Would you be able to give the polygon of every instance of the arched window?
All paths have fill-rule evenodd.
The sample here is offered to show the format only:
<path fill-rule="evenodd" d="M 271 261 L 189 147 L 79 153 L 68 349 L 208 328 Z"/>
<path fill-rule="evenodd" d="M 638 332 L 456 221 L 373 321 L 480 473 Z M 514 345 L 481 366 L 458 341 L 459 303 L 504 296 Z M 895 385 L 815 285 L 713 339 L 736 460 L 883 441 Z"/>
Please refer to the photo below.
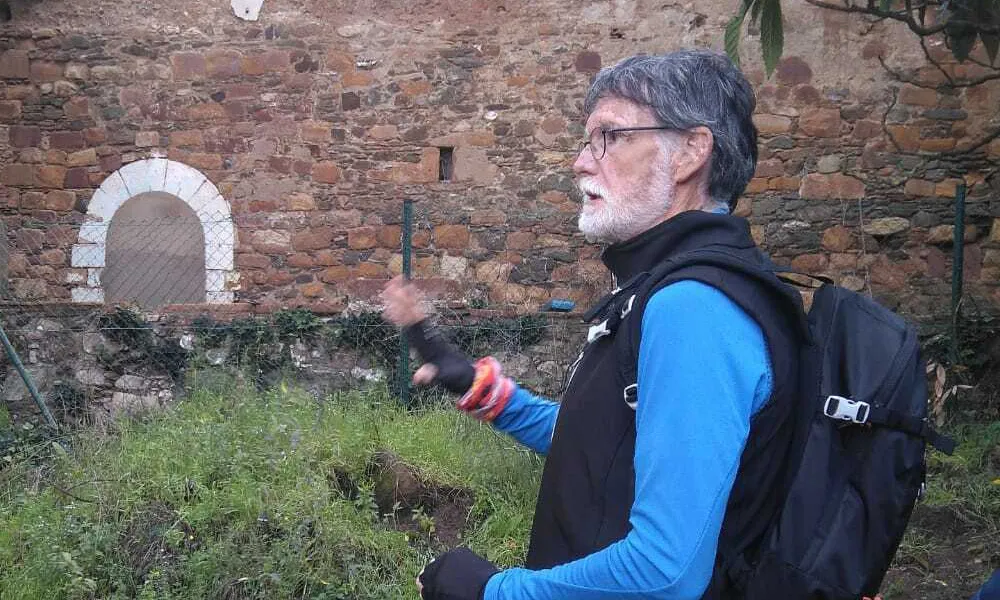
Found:
<path fill-rule="evenodd" d="M 148 308 L 175 303 L 233 303 L 237 278 L 233 263 L 235 233 L 228 204 L 214 185 L 199 171 L 176 161 L 155 158 L 130 163 L 106 178 L 89 203 L 87 219 L 80 230 L 78 243 L 73 247 L 72 267 L 88 269 L 87 285 L 72 289 L 74 302 L 132 302 Z"/>

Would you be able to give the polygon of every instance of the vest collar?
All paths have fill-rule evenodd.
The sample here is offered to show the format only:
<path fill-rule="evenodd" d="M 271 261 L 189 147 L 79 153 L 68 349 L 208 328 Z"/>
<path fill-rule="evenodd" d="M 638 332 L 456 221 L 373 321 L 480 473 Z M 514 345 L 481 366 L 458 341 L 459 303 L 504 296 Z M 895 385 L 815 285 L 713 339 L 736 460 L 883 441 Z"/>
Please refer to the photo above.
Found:
<path fill-rule="evenodd" d="M 602 261 L 615 277 L 617 282 L 625 282 L 641 272 L 650 270 L 658 263 L 678 253 L 711 245 L 720 245 L 743 249 L 755 247 L 746 219 L 729 215 L 693 210 L 680 213 L 628 240 L 608 246 L 601 254 Z"/>

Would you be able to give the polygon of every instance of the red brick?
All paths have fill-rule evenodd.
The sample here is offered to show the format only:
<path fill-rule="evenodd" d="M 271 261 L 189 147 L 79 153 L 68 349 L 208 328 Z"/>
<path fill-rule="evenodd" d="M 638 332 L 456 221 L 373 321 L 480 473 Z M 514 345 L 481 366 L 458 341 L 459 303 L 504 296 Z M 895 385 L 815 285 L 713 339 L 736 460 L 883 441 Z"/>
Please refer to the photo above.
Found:
<path fill-rule="evenodd" d="M 401 227 L 397 225 L 380 226 L 377 235 L 379 245 L 383 248 L 398 248 L 401 242 Z"/>
<path fill-rule="evenodd" d="M 191 80 L 204 78 L 206 73 L 206 61 L 205 56 L 199 53 L 191 52 L 179 52 L 170 56 L 173 76 L 175 80 Z"/>
<path fill-rule="evenodd" d="M 879 121 L 863 120 L 859 120 L 854 124 L 853 135 L 855 138 L 864 140 L 881 135 L 882 131 L 882 125 Z"/>
<path fill-rule="evenodd" d="M 30 77 L 33 82 L 53 82 L 63 78 L 63 66 L 57 63 L 45 61 L 32 61 L 30 68 Z"/>
<path fill-rule="evenodd" d="M 225 79 L 234 77 L 238 77 L 241 73 L 243 56 L 240 52 L 232 50 L 223 50 L 212 50 L 205 55 L 205 65 L 206 71 L 209 77 L 217 79 Z"/>
<path fill-rule="evenodd" d="M 936 105 L 938 101 L 938 95 L 935 89 L 926 88 L 915 86 L 911 84 L 904 84 L 900 89 L 898 101 L 904 104 L 930 107 Z"/>
<path fill-rule="evenodd" d="M 50 165 L 44 165 L 36 168 L 35 175 L 38 187 L 59 188 L 63 187 L 66 179 L 66 167 Z"/>
<path fill-rule="evenodd" d="M 243 57 L 241 67 L 243 74 L 252 76 L 256 75 L 260 75 L 271 72 L 284 72 L 290 70 L 290 55 L 288 51 L 276 50 L 270 50 L 261 54 L 257 54 Z"/>
<path fill-rule="evenodd" d="M 46 194 L 41 208 L 48 210 L 59 211 L 63 212 L 72 210 L 76 204 L 76 195 L 74 192 L 65 190 L 53 190 Z"/>
<path fill-rule="evenodd" d="M 326 249 L 331 246 L 334 234 L 333 228 L 329 227 L 316 227 L 301 233 L 296 234 L 292 236 L 292 246 L 295 251 L 305 251 Z"/>
<path fill-rule="evenodd" d="M 363 250 L 375 248 L 377 245 L 377 231 L 375 227 L 369 226 L 352 229 L 348 233 L 348 247 L 355 250 Z"/>
<path fill-rule="evenodd" d="M 206 170 L 221 170 L 223 165 L 223 160 L 222 156 L 218 154 L 196 153 L 190 153 L 185 156 L 185 162 L 189 165 L 197 169 Z"/>
<path fill-rule="evenodd" d="M 311 255 L 304 253 L 296 253 L 287 258 L 287 265 L 294 268 L 309 268 L 314 266 L 315 262 Z"/>
<path fill-rule="evenodd" d="M 98 157 L 95 149 L 91 148 L 69 154 L 66 159 L 66 166 L 71 167 L 92 166 L 98 164 Z"/>
<path fill-rule="evenodd" d="M 853 234 L 851 230 L 841 225 L 837 225 L 824 231 L 822 241 L 823 248 L 834 252 L 843 252 L 851 248 L 853 244 Z"/>
<path fill-rule="evenodd" d="M 313 167 L 312 174 L 313 180 L 320 183 L 327 183 L 332 184 L 338 182 L 342 173 L 335 163 L 328 161 L 316 163 Z"/>
<path fill-rule="evenodd" d="M 812 173 L 805 176 L 802 180 L 799 192 L 802 198 L 815 199 L 859 199 L 864 197 L 865 191 L 865 185 L 857 179 L 838 173 L 828 175 Z"/>
<path fill-rule="evenodd" d="M 44 244 L 45 239 L 45 235 L 43 231 L 38 229 L 20 228 L 15 235 L 15 240 L 16 248 L 23 250 L 40 250 Z"/>
<path fill-rule="evenodd" d="M 386 267 L 379 264 L 368 262 L 363 262 L 356 267 L 354 273 L 356 277 L 370 279 L 385 279 L 389 276 Z"/>
<path fill-rule="evenodd" d="M 790 86 L 807 83 L 811 80 L 812 72 L 808 64 L 800 58 L 795 56 L 789 56 L 782 59 L 777 66 L 777 76 L 780 83 Z"/>
<path fill-rule="evenodd" d="M 323 272 L 320 277 L 322 281 L 329 283 L 336 283 L 343 282 L 351 278 L 351 273 L 348 267 L 341 265 L 332 266 Z"/>
<path fill-rule="evenodd" d="M 266 269 L 271 266 L 271 262 L 268 257 L 258 254 L 247 254 L 237 254 L 235 260 L 236 266 L 240 268 L 251 269 Z"/>
<path fill-rule="evenodd" d="M 196 121 L 225 121 L 228 115 L 225 109 L 221 104 L 213 102 L 208 102 L 192 105 L 187 108 L 187 118 Z"/>
<path fill-rule="evenodd" d="M 522 232 L 516 231 L 508 234 L 506 240 L 506 248 L 509 250 L 527 250 L 531 249 L 535 239 L 535 234 L 528 232 Z"/>
<path fill-rule="evenodd" d="M 303 296 L 309 298 L 320 297 L 324 295 L 325 291 L 325 287 L 323 283 L 317 282 L 312 282 L 304 285 L 300 285 L 299 289 Z"/>
<path fill-rule="evenodd" d="M 330 123 L 309 120 L 300 124 L 300 131 L 301 139 L 306 142 L 322 143 L 327 143 L 331 141 L 331 133 L 332 127 Z"/>
<path fill-rule="evenodd" d="M 430 183 L 438 180 L 439 172 L 440 149 L 435 147 L 422 149 L 420 163 L 394 163 L 388 170 L 373 170 L 368 172 L 368 177 L 375 180 L 397 183 Z"/>
<path fill-rule="evenodd" d="M 122 164 L 121 156 L 117 154 L 112 154 L 100 158 L 99 165 L 104 172 L 111 173 L 121 168 Z"/>
<path fill-rule="evenodd" d="M 918 179 L 908 179 L 904 186 L 904 193 L 911 196 L 916 196 L 931 197 L 935 195 L 935 183 L 930 181 Z"/>
<path fill-rule="evenodd" d="M 791 130 L 792 122 L 790 118 L 778 115 L 762 114 L 754 114 L 753 121 L 761 135 L 773 135 L 786 133 Z"/>
<path fill-rule="evenodd" d="M 63 187 L 73 189 L 87 188 L 92 187 L 89 171 L 86 167 L 80 167 L 76 168 L 72 168 L 66 171 L 65 180 Z"/>
<path fill-rule="evenodd" d="M 76 97 L 67 101 L 63 106 L 64 111 L 66 116 L 71 119 L 88 117 L 90 108 L 89 99 L 85 97 Z"/>
<path fill-rule="evenodd" d="M 85 140 L 88 144 L 95 145 L 101 144 L 107 141 L 107 135 L 106 130 L 102 127 L 94 127 L 83 130 Z"/>
<path fill-rule="evenodd" d="M 504 211 L 497 209 L 481 209 L 473 212 L 470 216 L 470 224 L 474 226 L 499 226 L 506 223 L 507 217 Z"/>
<path fill-rule="evenodd" d="M 842 122 L 839 110 L 835 109 L 818 108 L 805 111 L 799 118 L 798 129 L 800 133 L 810 136 L 817 137 L 835 137 L 839 136 Z"/>
<path fill-rule="evenodd" d="M 901 151 L 914 152 L 920 150 L 920 130 L 918 126 L 904 125 L 887 125 L 886 129 L 895 141 Z"/>
<path fill-rule="evenodd" d="M 755 176 L 768 178 L 772 177 L 776 177 L 784 175 L 784 163 L 779 159 L 768 159 L 764 160 L 758 161 Z"/>
<path fill-rule="evenodd" d="M 754 194 L 766 191 L 768 190 L 768 179 L 764 178 L 756 177 L 750 180 L 744 192 L 746 194 Z"/>
<path fill-rule="evenodd" d="M 287 210 L 294 211 L 309 211 L 316 210 L 317 206 L 313 197 L 309 194 L 301 192 L 296 192 L 286 196 L 285 198 Z"/>
<path fill-rule="evenodd" d="M 768 180 L 768 189 L 771 190 L 788 191 L 799 190 L 801 183 L 801 178 L 796 176 L 790 177 L 781 176 L 783 177 L 775 177 Z"/>
<path fill-rule="evenodd" d="M 0 120 L 9 121 L 14 121 L 20 119 L 22 112 L 22 105 L 20 101 L 14 100 L 12 101 L 0 101 Z"/>
<path fill-rule="evenodd" d="M 23 164 L 10 164 L 5 166 L 0 174 L 0 182 L 6 185 L 13 186 L 29 186 L 34 185 L 35 181 L 34 176 L 34 170 L 31 165 Z"/>
<path fill-rule="evenodd" d="M 0 56 L 0 78 L 9 79 L 26 79 L 30 77 L 30 62 L 28 56 L 28 51 L 12 49 L 3 52 Z"/>
<path fill-rule="evenodd" d="M 13 147 L 37 147 L 41 142 L 41 133 L 39 127 L 15 125 L 10 127 L 10 142 Z"/>
<path fill-rule="evenodd" d="M 49 144 L 51 148 L 58 149 L 81 149 L 87 146 L 82 132 L 78 131 L 66 131 L 64 132 L 54 132 L 49 134 Z"/>
<path fill-rule="evenodd" d="M 436 247 L 440 249 L 463 249 L 468 247 L 470 236 L 468 228 L 463 225 L 439 225 L 434 228 L 434 242 Z"/>
<path fill-rule="evenodd" d="M 919 147 L 921 151 L 930 152 L 941 152 L 955 148 L 957 141 L 953 138 L 931 138 L 920 140 Z"/>
<path fill-rule="evenodd" d="M 821 273 L 826 270 L 828 263 L 828 259 L 826 255 L 822 254 L 805 254 L 794 257 L 791 263 L 791 267 L 796 271 L 813 274 Z"/>
<path fill-rule="evenodd" d="M 66 264 L 66 256 L 63 251 L 56 249 L 51 249 L 42 252 L 39 256 L 39 259 L 42 264 L 56 266 Z"/>
<path fill-rule="evenodd" d="M 170 133 L 170 146 L 175 147 L 200 147 L 204 145 L 203 134 L 201 130 L 186 130 L 184 131 L 176 131 Z"/>

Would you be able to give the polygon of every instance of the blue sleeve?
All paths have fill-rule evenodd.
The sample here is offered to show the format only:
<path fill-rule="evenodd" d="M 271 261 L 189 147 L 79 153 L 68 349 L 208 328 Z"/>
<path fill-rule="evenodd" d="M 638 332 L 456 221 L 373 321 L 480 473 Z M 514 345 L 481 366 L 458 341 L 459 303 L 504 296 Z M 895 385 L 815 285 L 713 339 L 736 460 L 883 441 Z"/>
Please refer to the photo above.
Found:
<path fill-rule="evenodd" d="M 624 539 L 579 560 L 545 570 L 508 569 L 492 577 L 485 588 L 484 600 L 591 600 L 651 598 L 667 600 L 699 599 L 710 580 L 724 513 L 754 412 L 764 404 L 771 393 L 771 370 L 765 339 L 757 323 L 717 289 L 697 282 L 683 281 L 664 288 L 651 299 L 644 314 L 638 366 L 639 397 L 636 417 L 635 498 L 630 514 L 631 530 Z"/>
<path fill-rule="evenodd" d="M 494 427 L 510 435 L 524 445 L 541 454 L 547 454 L 550 445 L 559 405 L 554 402 L 534 396 L 529 392 L 518 386 L 505 408 L 493 421 Z"/>

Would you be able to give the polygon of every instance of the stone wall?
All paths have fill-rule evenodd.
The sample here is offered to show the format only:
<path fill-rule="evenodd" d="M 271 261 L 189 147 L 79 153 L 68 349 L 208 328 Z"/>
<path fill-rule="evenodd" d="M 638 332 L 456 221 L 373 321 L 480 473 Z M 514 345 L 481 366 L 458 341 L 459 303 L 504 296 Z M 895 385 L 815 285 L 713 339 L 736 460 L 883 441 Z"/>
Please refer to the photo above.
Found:
<path fill-rule="evenodd" d="M 399 343 L 394 331 L 366 319 L 346 336 L 334 336 L 338 323 L 325 322 L 313 335 L 288 335 L 263 315 L 237 314 L 224 308 L 206 306 L 200 311 L 142 315 L 138 320 L 91 306 L 68 306 L 56 312 L 44 306 L 3 311 L 0 321 L 50 410 L 59 421 L 98 420 L 167 406 L 195 388 L 211 388 L 213 381 L 231 381 L 232 376 L 251 385 L 271 386 L 280 381 L 300 387 L 321 398 L 335 391 L 380 383 L 396 389 L 394 374 Z M 462 311 L 449 313 L 440 324 L 456 343 L 464 328 L 466 340 L 477 336 L 491 340 L 477 347 L 480 354 L 490 353 L 503 363 L 506 372 L 532 391 L 556 398 L 561 392 L 566 371 L 585 339 L 585 327 L 575 318 L 553 313 L 532 322 L 525 342 L 518 342 L 516 329 L 504 330 L 494 311 Z M 38 421 L 42 417 L 16 367 L 0 352 L 0 410 L 4 409 L 18 421 Z M 240 335 L 258 327 L 270 328 L 269 335 Z"/>
<path fill-rule="evenodd" d="M 73 262 L 73 247 L 80 242 L 79 224 L 94 216 L 94 192 L 124 165 L 162 157 L 197 169 L 218 189 L 236 229 L 231 261 L 215 300 L 335 311 L 370 296 L 400 267 L 401 200 L 416 201 L 415 273 L 433 293 L 444 299 L 533 310 L 550 298 L 572 298 L 582 304 L 608 286 L 598 252 L 576 233 L 571 163 L 582 133 L 580 106 L 587 83 L 597 69 L 627 55 L 697 45 L 721 48 L 724 25 L 739 2 L 699 0 L 685 3 L 532 0 L 388 3 L 264 0 L 259 22 L 241 21 L 225 0 L 185 0 L 149 5 L 102 0 L 17 3 L 13 20 L 0 29 L 0 209 L 8 230 L 10 292 L 20 300 L 70 300 L 72 288 L 96 275 Z M 911 316 L 941 315 L 950 289 L 950 222 L 957 183 L 970 185 L 965 276 L 970 295 L 1000 302 L 1000 201 L 983 176 L 1000 158 L 1000 139 L 969 156 L 949 157 L 985 132 L 1000 103 L 1000 82 L 950 93 L 901 84 L 878 63 L 921 81 L 941 81 L 909 33 L 889 23 L 865 24 L 853 17 L 786 2 L 786 54 L 773 78 L 765 79 L 754 34 L 744 44 L 744 66 L 759 95 L 760 165 L 738 212 L 750 218 L 755 236 L 782 263 L 832 276 L 852 289 L 865 289 Z M 452 157 L 450 181 L 440 181 L 442 151 Z M 951 71 L 974 75 L 975 65 L 954 65 Z"/>

